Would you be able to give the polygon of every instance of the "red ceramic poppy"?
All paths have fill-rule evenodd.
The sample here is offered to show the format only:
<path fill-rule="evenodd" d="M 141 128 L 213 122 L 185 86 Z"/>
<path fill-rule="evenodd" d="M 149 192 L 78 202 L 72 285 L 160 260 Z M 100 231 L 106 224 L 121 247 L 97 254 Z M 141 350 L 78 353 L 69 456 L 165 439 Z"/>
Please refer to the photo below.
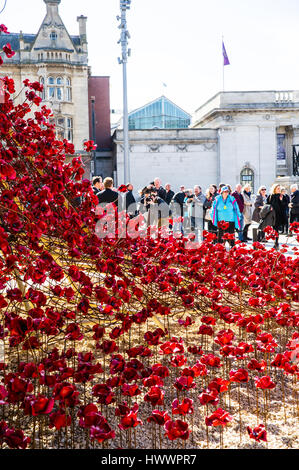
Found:
<path fill-rule="evenodd" d="M 252 429 L 252 428 L 248 426 L 247 429 L 247 431 L 251 439 L 253 439 L 257 442 L 263 441 L 267 442 L 267 433 L 263 424 L 261 424 L 259 425 Z"/>

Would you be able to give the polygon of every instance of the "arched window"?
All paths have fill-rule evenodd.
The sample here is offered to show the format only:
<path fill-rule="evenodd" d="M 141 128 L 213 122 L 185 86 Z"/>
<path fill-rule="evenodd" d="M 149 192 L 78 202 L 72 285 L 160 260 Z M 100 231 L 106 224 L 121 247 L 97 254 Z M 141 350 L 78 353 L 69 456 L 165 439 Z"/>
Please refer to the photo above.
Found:
<path fill-rule="evenodd" d="M 240 182 L 242 185 L 243 186 L 246 184 L 250 184 L 252 192 L 254 191 L 254 171 L 250 168 L 247 167 L 243 169 L 240 174 Z"/>

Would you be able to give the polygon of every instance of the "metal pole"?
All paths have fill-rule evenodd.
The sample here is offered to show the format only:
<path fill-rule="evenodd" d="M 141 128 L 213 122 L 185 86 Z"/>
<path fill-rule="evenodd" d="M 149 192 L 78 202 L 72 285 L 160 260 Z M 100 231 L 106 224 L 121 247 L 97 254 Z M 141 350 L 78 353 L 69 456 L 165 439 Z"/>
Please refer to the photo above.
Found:
<path fill-rule="evenodd" d="M 121 30 L 121 37 L 118 43 L 121 43 L 122 51 L 122 58 L 117 60 L 123 67 L 123 126 L 124 148 L 124 184 L 130 183 L 130 166 L 129 143 L 129 135 L 128 112 L 127 85 L 127 65 L 128 55 L 130 55 L 130 50 L 128 50 L 128 39 L 130 36 L 127 27 L 126 16 L 126 12 L 130 7 L 131 0 L 120 0 L 121 17 L 118 16 L 117 19 L 122 21 L 119 27 Z"/>
<path fill-rule="evenodd" d="M 225 72 L 224 61 L 223 50 L 224 38 L 222 34 L 222 60 L 223 76 L 223 91 L 224 93 L 225 85 Z"/>
<path fill-rule="evenodd" d="M 129 145 L 129 139 L 128 116 L 128 112 L 127 89 L 127 73 L 126 62 L 123 62 L 123 119 L 123 124 L 124 146 L 124 184 L 128 184 L 130 181 L 130 166 Z"/>

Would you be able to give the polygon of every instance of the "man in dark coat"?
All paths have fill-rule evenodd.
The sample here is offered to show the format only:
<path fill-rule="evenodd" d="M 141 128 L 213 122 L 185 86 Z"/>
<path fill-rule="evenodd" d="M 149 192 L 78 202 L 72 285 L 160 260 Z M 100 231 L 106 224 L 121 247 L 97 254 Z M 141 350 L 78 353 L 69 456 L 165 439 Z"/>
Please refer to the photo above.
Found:
<path fill-rule="evenodd" d="M 104 187 L 102 180 L 102 177 L 100 176 L 95 176 L 92 181 L 92 188 L 95 195 L 96 195 L 101 191 L 105 188 Z"/>
<path fill-rule="evenodd" d="M 171 186 L 168 182 L 165 186 L 166 194 L 165 202 L 169 205 L 168 206 L 172 206 L 171 205 L 175 192 L 171 190 Z M 173 217 L 172 216 L 172 212 L 171 207 L 169 209 L 169 218 Z M 172 230 L 172 223 L 169 224 L 169 229 Z"/>
<path fill-rule="evenodd" d="M 180 191 L 175 194 L 173 198 L 173 202 L 179 205 L 180 208 L 179 215 L 183 217 L 184 213 L 184 202 L 186 195 L 185 187 L 183 186 L 184 185 L 180 186 Z"/>
<path fill-rule="evenodd" d="M 290 204 L 289 203 L 290 211 L 290 223 L 297 222 L 299 222 L 299 194 L 298 185 L 296 184 L 292 184 L 290 188 L 291 193 Z"/>
<path fill-rule="evenodd" d="M 183 218 L 184 216 L 184 201 L 186 196 L 186 192 L 185 188 L 182 184 L 180 187 L 180 191 L 175 194 L 173 198 L 174 208 L 174 218 L 178 218 L 179 217 Z M 180 230 L 183 235 L 184 232 L 183 228 L 183 224 L 181 221 L 179 224 Z M 176 231 L 176 229 L 174 226 L 174 230 Z M 175 224 L 176 226 L 177 228 L 177 224 Z"/>
<path fill-rule="evenodd" d="M 236 199 L 241 215 L 241 221 L 240 219 L 241 226 L 241 230 L 238 230 L 238 236 L 240 241 L 244 241 L 243 231 L 244 225 L 244 218 L 243 214 L 244 208 L 244 198 L 242 194 L 241 193 L 242 189 L 242 185 L 241 184 L 237 184 L 235 190 L 232 194 L 232 196 Z"/>
<path fill-rule="evenodd" d="M 130 217 L 135 217 L 137 214 L 137 206 L 135 198 L 133 194 L 133 186 L 130 182 L 128 185 L 127 183 L 127 190 L 128 190 L 125 196 L 126 200 L 126 210 Z"/>
<path fill-rule="evenodd" d="M 117 207 L 118 203 L 118 199 L 119 195 L 118 192 L 117 192 L 112 189 L 113 187 L 113 179 L 109 177 L 108 177 L 106 178 L 105 178 L 103 183 L 105 189 L 97 194 L 98 200 L 100 205 L 101 204 L 114 203 Z"/>
<path fill-rule="evenodd" d="M 168 182 L 165 186 L 166 193 L 166 197 L 165 200 L 168 205 L 170 205 L 170 204 L 172 200 L 174 195 L 175 195 L 174 191 L 171 190 L 171 186 Z"/>
<path fill-rule="evenodd" d="M 166 199 L 166 191 L 162 186 L 160 178 L 155 178 L 154 182 L 154 186 L 157 193 L 157 196 L 165 201 Z"/>

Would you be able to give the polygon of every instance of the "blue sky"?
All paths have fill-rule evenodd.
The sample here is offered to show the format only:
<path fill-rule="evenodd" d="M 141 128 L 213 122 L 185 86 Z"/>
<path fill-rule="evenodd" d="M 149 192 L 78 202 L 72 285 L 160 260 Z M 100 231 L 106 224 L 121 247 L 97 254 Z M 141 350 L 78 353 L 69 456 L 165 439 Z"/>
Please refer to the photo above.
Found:
<path fill-rule="evenodd" d="M 203 103 L 222 89 L 222 54 L 221 49 L 222 33 L 231 65 L 225 67 L 225 90 L 286 90 L 299 89 L 299 49 L 298 44 L 299 0 L 193 0 L 132 0 L 131 10 L 127 13 L 128 27 L 131 37 L 129 45 L 132 51 L 128 66 L 128 101 L 130 110 L 137 108 L 163 94 L 191 114 Z M 77 16 L 83 14 L 88 17 L 89 64 L 94 75 L 109 75 L 111 82 L 111 108 L 122 110 L 122 70 L 117 61 L 121 49 L 117 42 L 120 36 L 116 17 L 119 13 L 119 0 L 61 0 L 60 14 L 70 34 L 78 34 Z M 6 24 L 10 32 L 36 33 L 47 10 L 43 0 L 7 0 L 7 7 L 1 15 L 0 22 Z M 167 84 L 167 88 L 162 86 L 163 82 Z M 5 0 L 0 0 L 2 6 Z"/>

